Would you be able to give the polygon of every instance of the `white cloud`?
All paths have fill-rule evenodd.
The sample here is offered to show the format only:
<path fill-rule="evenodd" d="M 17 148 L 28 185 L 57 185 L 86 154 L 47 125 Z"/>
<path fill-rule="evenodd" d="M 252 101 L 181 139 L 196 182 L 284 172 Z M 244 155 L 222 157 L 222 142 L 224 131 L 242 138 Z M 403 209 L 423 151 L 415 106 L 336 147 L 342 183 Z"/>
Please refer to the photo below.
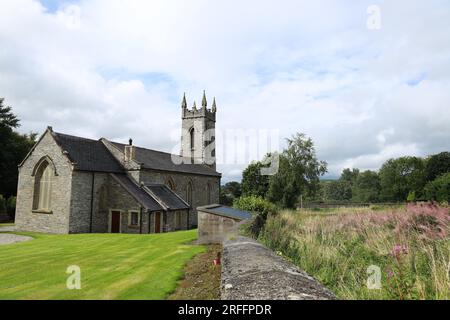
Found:
<path fill-rule="evenodd" d="M 137 144 L 168 151 L 172 150 L 180 123 L 179 101 L 183 91 L 187 91 L 189 103 L 200 99 L 203 88 L 217 97 L 219 110 L 217 126 L 221 129 L 229 128 L 278 129 L 284 138 L 299 130 L 314 138 L 320 158 L 329 161 L 331 175 L 337 176 L 344 166 L 356 166 L 365 169 L 377 168 L 390 157 L 406 154 L 424 155 L 450 149 L 450 62 L 450 43 L 446 41 L 450 25 L 450 7 L 442 1 L 412 1 L 378 2 L 381 12 L 381 29 L 373 32 L 366 27 L 368 1 L 250 1 L 126 1 L 112 0 L 66 1 L 49 11 L 36 0 L 3 0 L 0 9 L 0 92 L 22 120 L 22 131 L 41 131 L 50 123 L 56 130 L 97 138 L 101 136 L 126 141 L 131 135 Z M 221 166 L 226 179 L 237 178 L 240 166 Z"/>

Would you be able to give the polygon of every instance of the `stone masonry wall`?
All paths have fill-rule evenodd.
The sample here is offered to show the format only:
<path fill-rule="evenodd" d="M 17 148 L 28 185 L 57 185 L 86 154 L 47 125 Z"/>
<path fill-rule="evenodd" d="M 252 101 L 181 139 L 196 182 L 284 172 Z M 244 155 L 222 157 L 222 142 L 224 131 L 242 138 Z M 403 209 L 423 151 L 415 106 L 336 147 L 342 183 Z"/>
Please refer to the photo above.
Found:
<path fill-rule="evenodd" d="M 245 237 L 237 237 L 225 241 L 223 244 L 222 265 L 221 286 L 221 296 L 222 300 L 323 300 L 336 299 L 335 295 L 315 279 L 299 269 L 291 263 L 256 241 Z"/>
<path fill-rule="evenodd" d="M 51 233 L 69 233 L 69 222 L 70 206 L 72 166 L 67 157 L 62 152 L 61 148 L 57 144 L 48 130 L 42 138 L 41 141 L 31 153 L 19 170 L 19 176 L 16 211 L 16 226 L 17 230 Z M 33 212 L 33 203 L 35 179 L 32 173 L 35 167 L 45 155 L 51 158 L 56 169 L 57 175 L 53 177 L 52 191 L 51 214 Z"/>
<path fill-rule="evenodd" d="M 102 189 L 108 182 L 108 173 L 86 172 L 74 171 L 72 175 L 72 190 L 71 211 L 69 233 L 90 233 L 91 214 L 92 183 L 94 183 L 93 211 L 92 220 L 92 232 L 108 232 L 107 224 L 108 222 L 106 212 L 99 207 L 100 198 Z"/>

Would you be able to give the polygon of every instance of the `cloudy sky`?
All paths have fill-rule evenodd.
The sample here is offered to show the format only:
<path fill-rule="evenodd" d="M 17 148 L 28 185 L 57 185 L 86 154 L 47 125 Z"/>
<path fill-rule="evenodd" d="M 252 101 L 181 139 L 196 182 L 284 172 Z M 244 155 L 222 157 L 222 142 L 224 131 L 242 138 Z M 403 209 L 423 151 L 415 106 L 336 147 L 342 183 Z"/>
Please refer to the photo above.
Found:
<path fill-rule="evenodd" d="M 319 158 L 329 163 L 328 177 L 336 177 L 345 166 L 376 170 L 386 159 L 404 155 L 423 156 L 450 149 L 450 6 L 448 1 L 380 1 L 222 0 L 158 1 L 82 0 L 78 1 L 34 0 L 0 0 L 0 94 L 21 119 L 21 132 L 42 132 L 49 124 L 57 131 L 93 138 L 103 137 L 124 142 L 131 136 L 137 145 L 167 151 L 175 151 L 180 133 L 180 103 L 183 92 L 187 93 L 188 103 L 199 102 L 204 88 L 210 101 L 215 95 L 218 105 L 217 131 L 277 132 L 281 149 L 284 145 L 283 138 L 302 131 L 314 140 Z M 225 180 L 240 179 L 241 170 L 250 159 L 219 165 Z M 230 148 L 223 139 L 218 139 L 219 150 Z"/>

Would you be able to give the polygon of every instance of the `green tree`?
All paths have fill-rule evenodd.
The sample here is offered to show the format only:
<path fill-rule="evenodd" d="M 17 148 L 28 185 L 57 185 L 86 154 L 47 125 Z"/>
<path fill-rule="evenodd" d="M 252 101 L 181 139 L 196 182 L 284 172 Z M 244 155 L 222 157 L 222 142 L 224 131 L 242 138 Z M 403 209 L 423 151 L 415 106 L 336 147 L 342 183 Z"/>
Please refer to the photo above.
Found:
<path fill-rule="evenodd" d="M 441 153 L 433 155 L 428 158 L 426 162 L 425 171 L 425 178 L 427 182 L 433 181 L 439 176 L 445 173 L 450 172 L 450 152 L 441 152 Z"/>
<path fill-rule="evenodd" d="M 277 213 L 277 209 L 275 205 L 266 200 L 261 197 L 253 196 L 244 196 L 236 199 L 235 200 L 232 206 L 238 209 L 248 211 L 252 213 L 253 217 L 252 221 L 245 227 L 248 234 L 256 238 L 258 237 L 266 222 L 268 215 Z"/>
<path fill-rule="evenodd" d="M 335 180 L 333 181 L 327 181 L 327 182 L 323 184 L 324 188 L 324 194 L 325 200 L 345 201 L 350 200 L 351 200 L 352 196 L 352 188 L 351 184 L 347 181 L 343 180 Z"/>
<path fill-rule="evenodd" d="M 380 192 L 381 188 L 380 183 L 380 179 L 377 173 L 373 171 L 368 170 L 359 174 L 355 182 L 353 189 L 353 200 L 359 202 L 378 202 L 380 199 Z"/>
<path fill-rule="evenodd" d="M 433 200 L 441 202 L 445 201 L 450 202 L 450 173 L 445 173 L 434 180 L 430 182 L 428 182 L 424 189 L 425 198 L 428 200 Z"/>
<path fill-rule="evenodd" d="M 220 203 L 229 206 L 233 204 L 234 199 L 239 198 L 242 194 L 242 190 L 241 185 L 239 182 L 233 181 L 227 183 L 221 187 L 220 194 Z"/>
<path fill-rule="evenodd" d="M 288 146 L 279 156 L 279 168 L 277 173 L 270 177 L 268 196 L 269 200 L 284 207 L 293 208 L 297 203 L 299 195 L 302 195 L 306 198 L 313 198 L 319 188 L 319 177 L 327 171 L 327 163 L 317 159 L 314 146 L 312 139 L 308 138 L 303 134 L 298 133 L 290 139 L 287 139 Z"/>
<path fill-rule="evenodd" d="M 242 191 L 242 195 L 247 196 L 251 196 L 251 195 L 265 198 L 269 188 L 269 176 L 261 174 L 261 168 L 265 167 L 264 163 L 257 161 L 259 162 L 254 162 L 249 165 L 243 172 L 242 185 L 241 187 Z"/>
<path fill-rule="evenodd" d="M 355 169 L 357 168 L 351 169 L 347 168 L 342 171 L 341 176 L 339 180 L 347 182 L 351 186 L 353 186 L 355 183 L 357 179 L 360 172 L 359 169 Z"/>
<path fill-rule="evenodd" d="M 0 194 L 0 216 L 1 214 L 5 214 L 7 213 L 7 209 L 6 200 L 3 196 L 3 195 Z"/>
<path fill-rule="evenodd" d="M 12 129 L 10 128 L 15 128 L 19 127 L 19 121 L 17 117 L 12 113 L 12 109 L 8 106 L 4 106 L 4 98 L 0 98 L 0 128 L 3 128 L 1 127 Z"/>
<path fill-rule="evenodd" d="M 390 159 L 384 163 L 379 173 L 381 189 L 381 200 L 386 201 L 405 201 L 410 192 L 414 191 L 416 196 L 420 197 L 422 194 L 425 181 L 424 176 L 424 169 L 425 165 L 424 160 L 418 157 L 402 157 L 395 159 Z"/>
<path fill-rule="evenodd" d="M 7 213 L 11 219 L 12 220 L 14 220 L 15 216 L 16 202 L 16 198 L 15 196 L 11 196 L 7 199 L 6 204 L 6 209 Z"/>
<path fill-rule="evenodd" d="M 0 194 L 2 194 L 6 197 L 16 194 L 17 187 L 18 173 L 17 167 L 35 143 L 36 134 L 22 135 L 13 130 L 19 126 L 19 119 L 12 113 L 11 108 L 3 105 L 4 99 L 0 99 Z"/>

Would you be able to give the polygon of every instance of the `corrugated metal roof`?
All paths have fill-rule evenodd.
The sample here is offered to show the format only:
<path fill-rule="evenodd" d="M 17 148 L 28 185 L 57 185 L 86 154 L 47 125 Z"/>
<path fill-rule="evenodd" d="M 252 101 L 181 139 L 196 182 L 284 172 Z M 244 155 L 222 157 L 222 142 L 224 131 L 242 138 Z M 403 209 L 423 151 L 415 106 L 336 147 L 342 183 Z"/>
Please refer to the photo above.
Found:
<path fill-rule="evenodd" d="M 164 185 L 156 184 L 146 184 L 144 188 L 156 200 L 167 210 L 176 210 L 189 209 L 190 207 L 188 203 L 187 203 L 180 197 L 174 192 Z"/>
<path fill-rule="evenodd" d="M 199 211 L 210 213 L 212 214 L 219 215 L 241 220 L 249 219 L 252 217 L 251 213 L 222 205 L 214 204 L 215 205 L 211 205 L 199 207 L 196 209 Z"/>

